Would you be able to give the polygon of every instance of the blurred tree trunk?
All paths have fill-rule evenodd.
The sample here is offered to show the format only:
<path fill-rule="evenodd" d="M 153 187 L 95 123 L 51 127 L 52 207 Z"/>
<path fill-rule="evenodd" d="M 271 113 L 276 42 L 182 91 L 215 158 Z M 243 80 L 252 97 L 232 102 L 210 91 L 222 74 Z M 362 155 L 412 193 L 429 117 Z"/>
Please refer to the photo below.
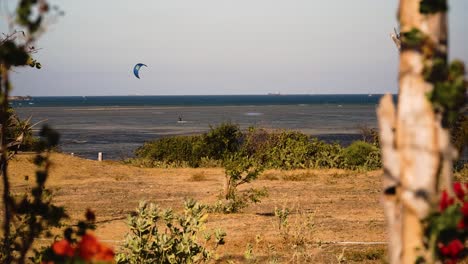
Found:
<path fill-rule="evenodd" d="M 423 257 L 431 263 L 432 255 L 424 251 L 423 238 L 423 227 L 420 221 L 425 218 L 436 203 L 441 184 L 447 188 L 451 186 L 451 174 L 452 162 L 455 157 L 454 150 L 451 145 L 448 130 L 442 127 L 442 115 L 435 112 L 428 95 L 434 88 L 424 75 L 427 68 L 432 66 L 435 59 L 440 59 L 447 62 L 447 44 L 448 37 L 446 11 L 421 14 L 420 9 L 421 0 L 400 0 L 398 15 L 401 29 L 402 44 L 400 54 L 398 104 L 395 109 L 391 95 L 386 95 L 382 100 L 377 111 L 379 122 L 384 172 L 384 195 L 383 202 L 389 229 L 389 251 L 390 263 L 415 263 L 418 258 Z"/>

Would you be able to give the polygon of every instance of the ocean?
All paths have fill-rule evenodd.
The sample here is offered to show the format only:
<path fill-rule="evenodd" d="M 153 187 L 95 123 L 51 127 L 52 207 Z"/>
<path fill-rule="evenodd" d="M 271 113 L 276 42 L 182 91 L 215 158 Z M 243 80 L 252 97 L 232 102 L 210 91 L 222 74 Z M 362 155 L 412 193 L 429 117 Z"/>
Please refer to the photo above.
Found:
<path fill-rule="evenodd" d="M 105 159 L 118 160 L 132 157 L 134 150 L 145 142 L 166 136 L 202 133 L 223 122 L 238 123 L 243 130 L 252 126 L 273 129 L 288 129 L 295 130 L 318 137 L 329 142 L 336 141 L 346 145 L 355 140 L 360 139 L 359 128 L 363 126 L 376 128 L 376 107 L 381 95 L 273 95 L 179 96 L 101 96 L 71 97 L 33 97 L 29 100 L 12 101 L 12 105 L 21 118 L 32 117 L 32 122 L 47 124 L 59 131 L 61 135 L 60 148 L 63 152 L 90 159 L 96 159 L 98 151 L 103 153 Z M 41 125 L 39 125 L 33 130 L 38 131 Z"/>

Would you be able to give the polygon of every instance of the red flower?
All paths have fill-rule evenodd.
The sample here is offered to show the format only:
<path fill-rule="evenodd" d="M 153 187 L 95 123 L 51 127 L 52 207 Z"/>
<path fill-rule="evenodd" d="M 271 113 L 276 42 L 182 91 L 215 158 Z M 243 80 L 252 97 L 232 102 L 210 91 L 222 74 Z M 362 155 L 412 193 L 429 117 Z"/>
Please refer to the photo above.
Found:
<path fill-rule="evenodd" d="M 112 249 L 107 247 L 103 245 L 102 244 L 100 250 L 98 253 L 95 257 L 95 260 L 108 262 L 112 262 L 114 259 L 114 255 L 115 255 Z"/>
<path fill-rule="evenodd" d="M 112 262 L 114 259 L 114 253 L 112 249 L 100 244 L 94 236 L 90 234 L 85 234 L 82 238 L 78 245 L 78 253 L 81 258 L 86 261 L 94 260 L 97 261 Z"/>
<path fill-rule="evenodd" d="M 446 256 L 449 255 L 449 250 L 448 246 L 443 245 L 445 244 L 439 243 L 438 246 L 440 251 L 442 255 Z"/>
<path fill-rule="evenodd" d="M 439 208 L 441 212 L 445 210 L 448 207 L 454 203 L 454 199 L 453 198 L 449 198 L 448 194 L 445 190 L 442 192 L 442 196 L 439 204 Z"/>
<path fill-rule="evenodd" d="M 60 256 L 65 256 L 72 257 L 74 254 L 74 249 L 70 243 L 65 239 L 58 241 L 53 243 L 52 248 L 52 249 L 54 252 L 56 254 Z"/>
<path fill-rule="evenodd" d="M 443 255 L 451 257 L 452 259 L 456 258 L 459 253 L 464 249 L 464 245 L 463 244 L 459 239 L 454 239 L 456 240 L 452 240 L 448 245 L 439 244 L 439 246 L 440 250 Z"/>
<path fill-rule="evenodd" d="M 99 252 L 100 246 L 97 240 L 94 236 L 89 234 L 84 234 L 80 242 L 78 244 L 78 249 L 79 255 L 83 260 L 87 261 L 92 260 L 95 255 Z"/>
<path fill-rule="evenodd" d="M 462 184 L 459 182 L 455 182 L 453 186 L 455 194 L 456 194 L 457 198 L 461 200 L 462 201 L 464 200 L 465 192 L 464 192 Z"/>

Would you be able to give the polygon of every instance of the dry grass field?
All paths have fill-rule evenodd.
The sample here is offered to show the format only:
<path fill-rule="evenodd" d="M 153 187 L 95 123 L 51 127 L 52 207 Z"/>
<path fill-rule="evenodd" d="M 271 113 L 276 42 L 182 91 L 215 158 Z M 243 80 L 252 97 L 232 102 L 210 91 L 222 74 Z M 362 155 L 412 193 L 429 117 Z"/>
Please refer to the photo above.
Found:
<path fill-rule="evenodd" d="M 241 188 L 264 187 L 268 188 L 269 196 L 258 204 L 252 205 L 241 213 L 233 214 L 210 214 L 208 220 L 208 228 L 223 228 L 227 233 L 226 244 L 218 249 L 219 263 L 273 263 L 277 259 L 282 263 L 379 263 L 384 262 L 386 234 L 383 212 L 379 199 L 381 187 L 380 171 L 359 172 L 330 169 L 332 170 L 304 170 L 286 171 L 272 170 L 264 172 L 258 180 L 248 186 Z M 61 154 L 52 154 L 53 165 L 47 183 L 48 188 L 53 190 L 55 203 L 64 206 L 70 217 L 70 224 L 82 218 L 87 207 L 94 210 L 97 216 L 97 236 L 118 250 L 127 232 L 126 218 L 137 206 L 140 200 L 155 202 L 163 208 L 173 208 L 180 211 L 185 198 L 192 198 L 206 204 L 213 204 L 223 187 L 224 173 L 222 168 L 185 168 L 169 169 L 139 168 L 108 161 L 101 162 L 82 159 Z M 18 155 L 10 164 L 9 170 L 14 193 L 20 193 L 34 183 L 34 168 L 31 155 Z M 289 208 L 292 212 L 289 218 L 290 228 L 286 233 L 278 228 L 278 218 L 274 215 L 275 208 Z M 250 243 L 253 252 L 246 257 L 246 249 Z"/>

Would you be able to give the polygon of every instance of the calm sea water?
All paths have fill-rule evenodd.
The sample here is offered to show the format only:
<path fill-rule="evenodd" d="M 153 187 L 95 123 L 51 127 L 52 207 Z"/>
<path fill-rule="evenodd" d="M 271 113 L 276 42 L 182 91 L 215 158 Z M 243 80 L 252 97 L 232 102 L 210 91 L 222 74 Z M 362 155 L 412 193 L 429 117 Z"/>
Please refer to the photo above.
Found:
<path fill-rule="evenodd" d="M 209 130 L 210 125 L 214 126 L 227 121 L 239 124 L 243 128 L 254 126 L 273 129 L 291 129 L 317 136 L 328 141 L 340 141 L 343 145 L 359 138 L 359 126 L 376 127 L 376 106 L 381 95 L 238 95 L 234 96 L 129 96 L 75 97 L 35 97 L 28 101 L 16 101 L 11 104 L 22 118 L 32 117 L 33 122 L 41 121 L 50 125 L 61 133 L 61 149 L 65 152 L 73 152 L 79 156 L 96 159 L 98 152 L 103 152 L 106 159 L 118 159 L 130 157 L 135 149 L 146 141 L 169 135 L 183 135 L 201 133 Z"/>

